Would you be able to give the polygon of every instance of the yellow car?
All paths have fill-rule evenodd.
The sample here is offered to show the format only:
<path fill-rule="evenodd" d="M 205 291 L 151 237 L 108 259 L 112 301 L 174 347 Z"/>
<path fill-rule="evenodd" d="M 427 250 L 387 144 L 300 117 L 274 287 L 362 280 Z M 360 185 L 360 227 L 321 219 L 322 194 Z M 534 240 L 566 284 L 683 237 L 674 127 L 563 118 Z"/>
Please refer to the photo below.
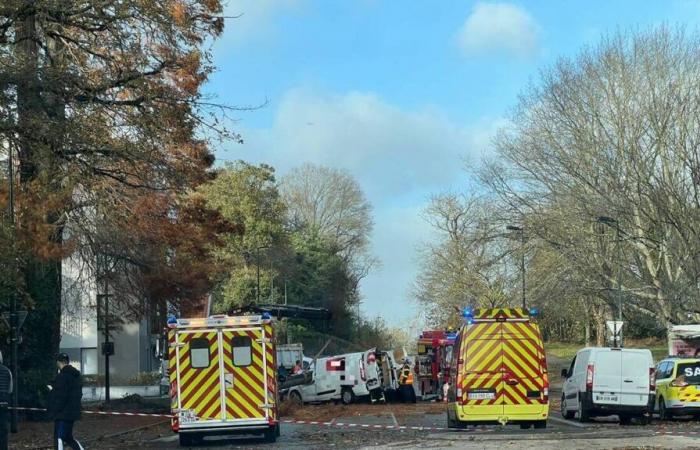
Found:
<path fill-rule="evenodd" d="M 657 366 L 655 375 L 656 383 L 655 411 L 658 411 L 661 420 L 670 420 L 673 416 L 688 415 L 700 416 L 700 358 L 671 357 L 661 361 Z"/>

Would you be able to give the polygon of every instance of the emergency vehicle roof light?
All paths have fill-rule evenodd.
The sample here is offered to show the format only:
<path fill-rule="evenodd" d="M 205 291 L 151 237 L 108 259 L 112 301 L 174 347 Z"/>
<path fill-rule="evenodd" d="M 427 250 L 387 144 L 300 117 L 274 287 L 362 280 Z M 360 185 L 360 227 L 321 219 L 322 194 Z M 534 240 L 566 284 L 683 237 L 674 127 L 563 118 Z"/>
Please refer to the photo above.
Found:
<path fill-rule="evenodd" d="M 268 312 L 263 312 L 261 315 L 262 320 L 267 320 L 271 319 L 271 314 Z"/>
<path fill-rule="evenodd" d="M 470 307 L 464 307 L 462 313 L 463 317 L 468 318 L 473 316 L 473 309 Z"/>
<path fill-rule="evenodd" d="M 534 317 L 538 315 L 538 311 L 536 307 L 535 309 L 534 307 L 529 309 L 529 315 L 532 317 Z"/>
<path fill-rule="evenodd" d="M 169 315 L 167 320 L 167 324 L 176 324 L 177 322 L 177 318 L 173 315 Z"/>

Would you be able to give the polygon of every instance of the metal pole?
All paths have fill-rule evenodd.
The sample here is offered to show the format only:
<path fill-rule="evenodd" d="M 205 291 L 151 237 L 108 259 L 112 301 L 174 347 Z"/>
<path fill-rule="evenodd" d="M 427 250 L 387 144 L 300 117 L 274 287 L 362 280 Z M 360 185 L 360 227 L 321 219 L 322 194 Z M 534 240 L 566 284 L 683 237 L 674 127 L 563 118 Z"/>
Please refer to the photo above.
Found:
<path fill-rule="evenodd" d="M 17 297 L 13 287 L 11 294 L 10 303 L 10 330 L 11 352 L 11 365 L 13 384 L 13 392 L 11 398 L 11 404 L 13 408 L 11 412 L 11 433 L 18 433 L 17 416 L 18 396 L 18 360 Z M 9 219 L 11 227 L 14 233 L 15 218 L 14 197 L 14 167 L 12 145 L 8 145 L 8 170 L 9 192 Z M 16 275 L 17 266 L 15 261 L 12 272 Z"/>
<path fill-rule="evenodd" d="M 525 256 L 525 243 L 524 228 L 522 228 L 520 232 L 521 234 L 521 264 L 522 286 L 522 306 L 525 310 L 526 306 L 526 279 Z"/>
<path fill-rule="evenodd" d="M 107 272 L 107 263 L 106 256 L 103 256 L 104 268 L 103 277 L 104 275 L 104 287 L 105 291 L 104 296 L 104 334 L 105 350 L 104 354 L 105 362 L 105 402 L 110 404 L 110 366 L 109 337 L 109 286 Z"/>
<path fill-rule="evenodd" d="M 619 222 L 615 221 L 616 227 L 617 251 L 618 266 L 617 275 L 617 280 L 618 312 L 618 322 L 622 323 L 622 289 L 621 285 L 622 281 L 621 277 L 622 273 L 622 261 L 621 250 L 620 229 Z M 616 346 L 618 346 L 618 342 L 619 331 L 615 334 Z M 622 340 L 620 336 L 619 341 L 619 347 L 622 347 Z"/>
<path fill-rule="evenodd" d="M 260 304 L 260 260 L 259 256 L 260 252 L 260 247 L 256 247 L 256 266 L 257 278 L 256 299 L 256 303 Z"/>

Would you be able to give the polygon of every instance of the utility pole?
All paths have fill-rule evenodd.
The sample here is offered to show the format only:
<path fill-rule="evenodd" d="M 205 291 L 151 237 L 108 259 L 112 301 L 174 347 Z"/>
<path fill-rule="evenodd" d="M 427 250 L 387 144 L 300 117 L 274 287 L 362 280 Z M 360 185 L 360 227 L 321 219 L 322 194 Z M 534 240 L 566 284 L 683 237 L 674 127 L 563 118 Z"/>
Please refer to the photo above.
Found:
<path fill-rule="evenodd" d="M 622 267 L 621 246 L 620 231 L 619 222 L 615 220 L 616 230 L 616 241 L 618 266 L 617 269 L 617 289 L 618 321 L 621 325 L 622 321 L 622 289 L 621 287 L 622 281 L 621 277 L 622 273 L 621 269 Z M 621 329 L 615 335 L 615 347 L 622 347 L 622 342 L 621 337 L 618 343 L 618 339 Z"/>
<path fill-rule="evenodd" d="M 104 359 L 105 367 L 105 401 L 108 405 L 110 402 L 110 355 L 109 317 L 109 287 L 108 278 L 105 272 L 104 288 L 105 286 L 104 303 L 104 337 L 105 349 L 104 353 L 105 361 Z M 105 261 L 105 271 L 107 265 Z"/>
<path fill-rule="evenodd" d="M 525 256 L 525 241 L 524 228 L 519 226 L 509 225 L 505 228 L 511 231 L 515 231 L 520 234 L 521 246 L 521 259 L 520 263 L 522 286 L 522 308 L 526 309 L 526 279 Z"/>
<path fill-rule="evenodd" d="M 257 280 L 256 289 L 256 304 L 260 304 L 260 263 L 259 256 L 260 248 L 256 246 L 256 276 Z"/>
<path fill-rule="evenodd" d="M 260 278 L 260 250 L 267 249 L 270 247 L 266 246 L 256 246 L 256 277 L 257 281 L 256 286 L 256 304 L 260 304 L 261 297 Z"/>
<path fill-rule="evenodd" d="M 101 303 L 104 339 L 102 346 L 102 353 L 104 357 L 105 383 L 105 403 L 109 404 L 111 400 L 110 391 L 110 357 L 113 353 L 114 349 L 113 344 L 110 340 L 109 317 L 109 270 L 107 256 L 103 254 L 98 256 L 98 262 L 101 258 L 101 264 L 98 264 L 103 281 L 103 293 L 101 296 Z"/>

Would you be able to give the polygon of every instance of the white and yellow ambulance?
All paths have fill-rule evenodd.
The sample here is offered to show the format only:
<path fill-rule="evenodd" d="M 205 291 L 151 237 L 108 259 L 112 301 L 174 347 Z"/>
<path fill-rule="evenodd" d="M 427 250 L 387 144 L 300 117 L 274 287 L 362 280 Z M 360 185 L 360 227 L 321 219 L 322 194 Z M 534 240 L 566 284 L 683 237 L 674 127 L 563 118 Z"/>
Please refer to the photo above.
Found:
<path fill-rule="evenodd" d="M 259 315 L 226 316 L 220 315 L 207 318 L 178 319 L 172 318 L 168 321 L 168 357 L 173 431 L 179 433 L 180 444 L 185 447 L 209 435 L 249 434 L 262 434 L 268 442 L 274 442 L 279 435 L 275 338 L 271 317 L 266 313 Z"/>

